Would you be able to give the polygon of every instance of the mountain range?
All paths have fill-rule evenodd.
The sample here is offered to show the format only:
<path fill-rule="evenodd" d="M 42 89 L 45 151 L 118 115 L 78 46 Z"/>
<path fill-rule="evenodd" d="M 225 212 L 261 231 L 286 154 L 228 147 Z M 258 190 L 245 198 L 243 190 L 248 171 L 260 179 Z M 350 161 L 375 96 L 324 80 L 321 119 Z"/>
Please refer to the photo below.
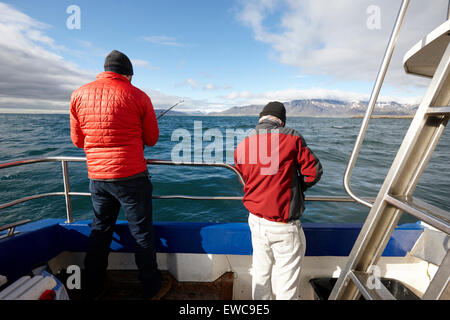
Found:
<path fill-rule="evenodd" d="M 286 109 L 287 116 L 300 116 L 323 117 L 349 117 L 362 116 L 365 112 L 369 101 L 350 101 L 323 99 L 303 99 L 301 100 L 295 100 L 288 102 L 284 102 Z M 418 108 L 418 104 L 402 104 L 392 101 L 387 102 L 377 102 L 373 114 L 380 116 L 412 116 Z M 262 111 L 263 105 L 250 105 L 246 106 L 236 106 L 220 112 L 212 112 L 204 115 L 217 116 L 240 116 L 257 115 Z"/>
<path fill-rule="evenodd" d="M 287 116 L 327 117 L 362 117 L 365 113 L 369 101 L 356 100 L 352 101 L 325 99 L 302 99 L 283 102 L 286 108 Z M 248 105 L 246 106 L 235 106 L 220 112 L 186 111 L 179 111 L 171 110 L 166 114 L 174 116 L 179 115 L 202 116 L 257 116 L 262 110 L 265 105 Z M 412 117 L 418 108 L 418 104 L 404 104 L 392 101 L 386 102 L 377 102 L 373 113 L 374 117 Z M 161 109 L 155 109 L 157 116 L 166 110 Z"/>

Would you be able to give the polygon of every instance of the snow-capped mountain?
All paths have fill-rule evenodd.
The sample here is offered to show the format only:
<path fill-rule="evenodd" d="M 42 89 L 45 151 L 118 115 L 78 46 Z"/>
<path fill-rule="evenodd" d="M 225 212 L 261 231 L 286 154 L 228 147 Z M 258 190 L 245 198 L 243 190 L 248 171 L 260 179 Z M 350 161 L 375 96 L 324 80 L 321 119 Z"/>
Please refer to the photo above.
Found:
<path fill-rule="evenodd" d="M 366 110 L 368 102 L 366 101 L 350 101 L 319 99 L 304 99 L 302 100 L 295 100 L 288 102 L 283 102 L 286 108 L 287 116 L 306 116 L 343 117 L 349 117 L 363 115 Z M 389 101 L 387 102 L 377 102 L 374 111 L 374 115 L 400 116 L 413 115 L 419 105 L 405 104 L 401 104 L 394 101 Z M 257 115 L 262 111 L 263 105 L 251 105 L 247 106 L 236 106 L 221 112 L 211 113 L 207 115 Z"/>

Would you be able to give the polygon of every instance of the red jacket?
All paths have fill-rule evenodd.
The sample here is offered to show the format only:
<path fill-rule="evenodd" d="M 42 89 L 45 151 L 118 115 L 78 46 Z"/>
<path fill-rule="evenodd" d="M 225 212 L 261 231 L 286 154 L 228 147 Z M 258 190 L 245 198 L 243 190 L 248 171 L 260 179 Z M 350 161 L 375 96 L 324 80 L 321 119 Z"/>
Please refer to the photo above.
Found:
<path fill-rule="evenodd" d="M 242 175 L 245 181 L 243 202 L 245 207 L 253 214 L 271 221 L 286 222 L 299 219 L 304 210 L 304 191 L 318 182 L 322 174 L 322 167 L 318 159 L 307 146 L 302 136 L 295 130 L 283 127 L 270 120 L 264 120 L 257 126 L 255 131 L 240 143 L 235 150 L 235 166 Z"/>
<path fill-rule="evenodd" d="M 112 179 L 128 177 L 145 171 L 147 167 L 143 152 L 144 145 L 152 146 L 156 144 L 159 136 L 159 130 L 153 106 L 150 99 L 144 92 L 133 86 L 127 78 L 114 72 L 103 72 L 98 75 L 96 80 L 74 91 L 71 98 L 70 113 L 71 139 L 75 146 L 83 148 L 86 154 L 89 179 Z"/>

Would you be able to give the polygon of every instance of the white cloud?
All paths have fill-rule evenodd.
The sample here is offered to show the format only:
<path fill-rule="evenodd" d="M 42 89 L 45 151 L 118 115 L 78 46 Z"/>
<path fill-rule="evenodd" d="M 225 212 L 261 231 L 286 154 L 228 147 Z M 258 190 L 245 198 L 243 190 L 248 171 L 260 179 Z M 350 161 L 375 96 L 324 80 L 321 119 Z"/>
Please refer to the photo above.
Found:
<path fill-rule="evenodd" d="M 61 56 L 51 51 L 62 47 L 57 45 L 55 41 L 46 35 L 45 31 L 49 26 L 31 18 L 7 4 L 0 3 L 0 88 L 0 106 L 7 107 L 34 106 L 38 105 L 43 108 L 50 107 L 67 107 L 69 102 L 72 91 L 82 84 L 95 79 L 95 74 L 81 69 L 74 64 L 67 61 Z"/>
<path fill-rule="evenodd" d="M 400 2 L 386 0 L 336 1 L 314 0 L 305 1 L 287 0 L 242 0 L 239 19 L 252 30 L 256 40 L 267 44 L 270 49 L 269 54 L 276 57 L 281 63 L 297 67 L 300 76 L 329 75 L 340 81 L 374 80 L 383 55 Z M 36 20 L 8 5 L 0 2 L 0 107 L 67 108 L 71 92 L 81 85 L 95 79 L 96 74 L 67 61 L 62 55 L 55 53 L 66 49 L 47 35 L 48 25 Z M 304 89 L 292 88 L 263 92 L 251 92 L 237 88 L 228 95 L 205 99 L 196 99 L 164 93 L 159 90 L 148 90 L 156 108 L 167 108 L 181 100 L 186 100 L 178 109 L 185 110 L 220 111 L 236 105 L 264 104 L 271 100 L 285 101 L 316 98 L 350 100 L 367 100 L 368 96 L 361 93 L 321 88 Z M 433 0 L 433 6 L 424 1 L 412 1 L 387 78 L 388 82 L 406 88 L 410 96 L 415 86 L 426 84 L 426 80 L 404 74 L 401 63 L 402 56 L 411 45 L 444 20 L 446 4 L 445 0 Z M 381 30 L 369 30 L 366 26 L 366 7 L 373 4 L 381 6 Z M 203 89 L 205 95 L 215 90 L 231 89 L 231 86 L 222 86 L 212 83 L 201 83 L 191 77 L 176 86 L 188 86 L 194 89 Z M 185 46 L 174 37 L 162 36 L 149 36 L 142 39 L 151 43 L 179 47 Z M 155 68 L 148 60 L 134 59 L 133 63 L 136 67 Z M 403 102 L 417 102 L 418 98 L 381 97 L 381 99 Z M 78 44 L 92 52 L 93 44 L 79 39 Z M 182 59 L 177 68 L 183 68 L 185 63 Z M 98 54 L 105 55 L 99 48 Z"/>
<path fill-rule="evenodd" d="M 188 86 L 192 88 L 193 89 L 197 89 L 200 85 L 198 81 L 192 78 L 189 78 L 180 83 L 175 84 L 175 87 Z"/>
<path fill-rule="evenodd" d="M 209 91 L 224 90 L 228 90 L 232 89 L 232 86 L 230 85 L 219 85 L 212 83 L 208 83 L 204 85 L 203 88 L 204 91 Z"/>
<path fill-rule="evenodd" d="M 22 112 L 28 108 L 35 110 L 68 110 L 71 93 L 78 87 L 95 79 L 96 73 L 84 70 L 75 64 L 71 63 L 52 51 L 59 47 L 55 40 L 47 36 L 44 32 L 51 27 L 26 15 L 9 5 L 0 2 L 0 75 L 0 109 L 5 110 L 9 109 Z M 149 94 L 156 108 L 168 107 L 183 99 L 183 107 L 187 110 L 198 110 L 209 106 L 208 101 L 196 100 L 185 97 L 172 96 L 156 90 L 149 90 Z M 141 59 L 132 59 L 134 66 L 152 69 L 156 68 L 149 61 Z M 81 40 L 77 40 L 78 45 L 91 51 L 95 48 L 91 42 Z M 194 87 L 199 87 L 198 82 L 193 79 L 186 79 L 185 84 Z"/>
<path fill-rule="evenodd" d="M 156 36 L 142 36 L 141 38 L 145 41 L 154 44 L 169 46 L 182 47 L 185 45 L 179 42 L 178 42 L 176 38 L 163 35 L 160 35 Z"/>
<path fill-rule="evenodd" d="M 205 112 L 218 111 L 222 111 L 233 106 L 226 103 L 220 102 L 213 102 L 209 100 L 205 99 L 193 99 L 189 97 L 185 96 L 180 96 L 173 94 L 168 94 L 163 92 L 159 90 L 151 89 L 143 90 L 148 94 L 151 99 L 155 109 L 166 109 L 170 107 L 179 101 L 183 100 L 184 102 L 175 108 L 174 110 L 183 112 L 190 111 L 200 111 Z"/>
<path fill-rule="evenodd" d="M 232 87 L 228 85 L 224 86 L 217 85 L 213 83 L 207 83 L 202 86 L 202 90 L 204 91 L 208 91 L 210 92 L 218 90 L 228 90 Z M 180 83 L 175 84 L 175 87 L 179 87 L 186 86 L 190 87 L 193 89 L 198 89 L 201 85 L 198 81 L 192 78 L 189 78 Z"/>
<path fill-rule="evenodd" d="M 133 65 L 133 66 L 137 66 L 141 67 L 148 66 L 149 64 L 149 62 L 145 60 L 136 59 L 132 59 L 131 61 Z"/>
<path fill-rule="evenodd" d="M 193 88 L 197 88 L 199 85 L 199 83 L 195 80 L 191 78 L 185 80 L 185 84 L 186 84 L 192 87 Z"/>
<path fill-rule="evenodd" d="M 149 61 L 140 59 L 131 59 L 131 60 L 133 67 L 139 67 L 146 68 L 152 71 L 160 69 L 158 68 L 160 67 L 153 66 Z"/>
<path fill-rule="evenodd" d="M 268 44 L 271 50 L 270 55 L 274 56 L 283 64 L 298 67 L 301 73 L 316 75 L 328 75 L 339 81 L 374 81 L 376 77 L 401 1 L 383 0 L 341 0 L 337 1 L 321 0 L 242 0 L 237 19 L 251 29 L 256 40 Z M 445 21 L 448 1 L 444 0 L 412 1 L 409 7 L 399 40 L 386 79 L 387 83 L 400 87 L 411 86 L 425 86 L 429 81 L 409 75 L 405 75 L 401 61 L 407 50 L 429 32 Z M 366 11 L 371 4 L 380 7 L 381 29 L 370 30 L 367 26 L 368 13 Z"/>
<path fill-rule="evenodd" d="M 105 58 L 110 52 L 102 48 L 99 48 L 95 46 L 92 42 L 80 39 L 76 39 L 75 42 L 84 49 L 87 49 L 82 51 L 72 49 L 70 50 L 71 54 L 74 54 L 80 56 L 88 56 L 90 57 L 95 56 Z"/>
<path fill-rule="evenodd" d="M 210 91 L 217 90 L 218 88 L 217 86 L 211 83 L 209 83 L 203 86 L 203 90 Z"/>
<path fill-rule="evenodd" d="M 291 88 L 282 90 L 262 92 L 258 93 L 246 91 L 238 91 L 232 92 L 225 96 L 223 98 L 238 105 L 263 105 L 271 101 L 279 101 L 286 102 L 294 100 L 309 99 L 327 99 L 349 101 L 369 100 L 369 94 L 362 94 L 357 92 L 337 90 L 337 89 L 314 88 L 310 89 L 301 89 Z M 378 101 L 395 101 L 401 103 L 408 103 L 412 104 L 419 103 L 421 99 L 421 96 L 414 97 L 402 98 L 386 96 L 381 96 Z"/>
<path fill-rule="evenodd" d="M 15 9 L 11 6 L 4 3 L 0 3 L 0 21 L 5 24 L 11 25 L 22 30 L 28 30 L 31 28 L 45 29 L 50 27 L 49 25 L 38 21 L 33 19 L 27 15 Z"/>

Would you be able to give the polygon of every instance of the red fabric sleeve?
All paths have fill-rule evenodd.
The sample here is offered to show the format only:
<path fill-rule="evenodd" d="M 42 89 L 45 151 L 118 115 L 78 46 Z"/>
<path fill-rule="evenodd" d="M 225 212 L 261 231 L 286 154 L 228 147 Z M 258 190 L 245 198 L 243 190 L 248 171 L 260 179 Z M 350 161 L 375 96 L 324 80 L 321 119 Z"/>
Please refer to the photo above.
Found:
<path fill-rule="evenodd" d="M 74 145 L 79 148 L 84 148 L 84 143 L 85 137 L 82 131 L 80 124 L 78 120 L 76 108 L 76 100 L 74 97 L 74 93 L 71 98 L 70 111 L 70 121 L 71 135 L 71 139 Z"/>
<path fill-rule="evenodd" d="M 150 146 L 154 146 L 157 142 L 159 138 L 159 129 L 157 121 L 155 112 L 151 101 L 149 97 L 145 94 L 143 94 L 143 106 L 144 110 L 143 123 L 143 140 L 145 145 Z"/>
<path fill-rule="evenodd" d="M 298 142 L 298 147 L 299 153 L 298 151 L 297 161 L 300 167 L 300 172 L 304 179 L 304 184 L 306 188 L 311 187 L 319 181 L 323 172 L 321 164 L 319 160 L 308 147 L 305 140 L 301 137 L 299 137 Z"/>

